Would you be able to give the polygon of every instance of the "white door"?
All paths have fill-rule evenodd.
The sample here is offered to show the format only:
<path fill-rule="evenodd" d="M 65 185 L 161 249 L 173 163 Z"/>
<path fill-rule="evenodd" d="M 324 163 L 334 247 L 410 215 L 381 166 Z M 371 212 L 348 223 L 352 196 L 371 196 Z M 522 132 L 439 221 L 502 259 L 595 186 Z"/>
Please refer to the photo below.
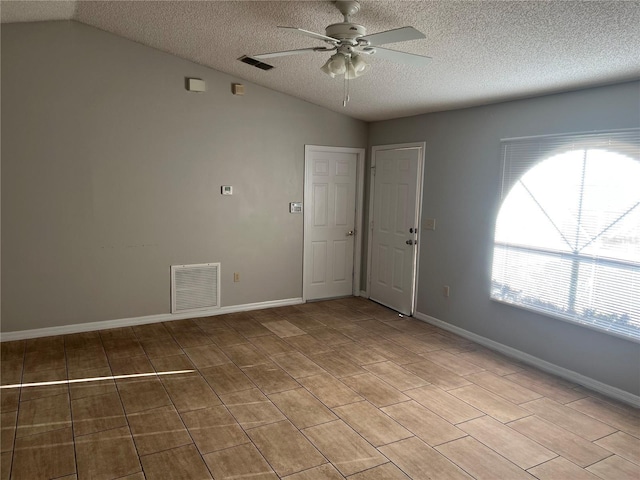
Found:
<path fill-rule="evenodd" d="M 360 252 L 360 248 L 356 248 L 358 223 L 358 171 L 363 163 L 364 149 L 307 146 L 305 156 L 304 242 L 303 295 L 306 300 L 348 296 L 354 294 L 354 254 Z"/>
<path fill-rule="evenodd" d="M 372 172 L 373 185 L 372 204 L 373 208 L 370 249 L 370 298 L 399 312 L 408 315 L 413 315 L 415 299 L 416 264 L 418 244 L 419 208 L 424 144 L 412 144 L 401 146 L 389 146 L 373 147 Z"/>

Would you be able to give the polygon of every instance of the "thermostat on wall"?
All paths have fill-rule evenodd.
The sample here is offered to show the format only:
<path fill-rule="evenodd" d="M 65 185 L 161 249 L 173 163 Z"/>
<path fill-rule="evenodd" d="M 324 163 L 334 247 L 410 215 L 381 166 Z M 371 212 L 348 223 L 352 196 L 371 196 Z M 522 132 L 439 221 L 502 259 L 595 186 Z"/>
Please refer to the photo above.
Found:
<path fill-rule="evenodd" d="M 302 213 L 303 209 L 303 205 L 302 202 L 291 202 L 290 205 L 290 213 Z"/>
<path fill-rule="evenodd" d="M 222 195 L 232 195 L 233 193 L 233 187 L 231 186 L 223 186 L 222 185 L 221 190 Z"/>

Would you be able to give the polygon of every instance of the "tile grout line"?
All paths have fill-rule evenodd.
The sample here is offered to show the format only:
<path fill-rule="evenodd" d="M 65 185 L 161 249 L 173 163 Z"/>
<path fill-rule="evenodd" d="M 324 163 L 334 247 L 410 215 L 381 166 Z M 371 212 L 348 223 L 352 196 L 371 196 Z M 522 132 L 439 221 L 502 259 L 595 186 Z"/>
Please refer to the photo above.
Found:
<path fill-rule="evenodd" d="M 71 391 L 71 383 L 68 382 L 66 386 L 67 393 L 69 401 L 69 414 L 71 426 L 71 432 L 73 444 L 74 464 L 75 469 L 75 473 L 79 478 L 78 458 L 76 445 L 76 441 L 74 417 L 72 404 Z M 70 375 L 68 361 L 66 340 L 63 336 L 63 348 L 65 360 L 65 365 L 66 379 L 70 381 Z M 102 346 L 102 340 L 101 343 Z"/>
<path fill-rule="evenodd" d="M 15 456 L 16 446 L 18 439 L 18 430 L 20 414 L 20 406 L 22 399 L 22 387 L 20 387 L 18 394 L 18 402 L 16 408 L 16 426 L 15 431 L 13 437 L 13 441 L 11 453 L 11 465 L 9 474 L 9 478 L 12 479 L 13 472 L 15 465 Z M 24 379 L 24 366 L 26 362 L 26 353 L 27 341 L 25 341 L 23 346 L 22 361 L 20 377 L 20 384 L 22 384 Z"/>
<path fill-rule="evenodd" d="M 171 396 L 164 383 L 157 374 L 156 377 L 164 390 L 167 397 L 171 403 L 171 405 L 181 424 L 191 440 L 191 444 L 183 445 L 178 447 L 174 447 L 164 450 L 152 452 L 147 455 L 158 454 L 162 451 L 167 451 L 186 446 L 193 445 L 207 471 L 209 472 L 212 478 L 214 478 L 213 473 L 204 459 L 202 454 L 197 447 L 196 443 L 190 431 L 187 427 Z M 169 332 L 174 341 L 176 342 L 183 353 L 188 358 L 190 358 L 184 350 L 184 348 L 175 338 L 171 332 Z M 146 357 L 156 374 L 158 373 L 157 369 L 153 364 L 147 352 L 143 349 Z M 138 453 L 142 470 L 144 475 L 144 467 L 142 464 L 142 457 L 146 455 L 141 455 Z M 204 379 L 198 368 L 194 365 L 199 375 Z M 220 401 L 220 398 L 212 388 L 213 392 Z M 132 433 L 131 433 L 134 444 L 136 443 Z M 128 423 L 128 417 L 125 411 L 125 415 Z M 163 408 L 162 406 L 157 408 Z M 137 444 L 136 449 L 137 451 Z"/>
<path fill-rule="evenodd" d="M 283 417 L 283 419 L 272 422 L 265 424 L 259 425 L 253 428 L 253 429 L 258 428 L 269 425 L 273 425 L 280 422 L 285 421 L 289 422 L 298 432 L 302 434 L 302 433 L 284 413 L 269 397 L 266 393 L 247 376 L 254 384 L 256 389 L 263 395 L 267 398 L 271 405 L 273 405 Z M 249 441 L 258 452 L 278 478 L 281 478 L 274 467 L 257 445 L 255 443 L 251 437 L 248 432 L 252 429 L 248 429 L 242 426 L 233 412 L 229 411 L 240 427 L 243 430 Z M 331 464 L 324 454 L 317 449 L 315 445 L 311 444 L 316 451 L 327 461 L 327 463 Z M 232 361 L 236 367 L 242 371 L 242 368 L 234 362 Z M 297 379 L 292 377 L 297 384 Z M 222 402 L 225 406 L 228 411 L 228 407 Z M 283 368 L 282 370 L 289 374 Z M 294 472 L 291 474 L 298 473 L 300 472 Z M 275 364 L 280 368 L 280 365 Z M 269 358 L 269 356 L 266 357 Z"/>
<path fill-rule="evenodd" d="M 263 388 L 257 385 L 236 362 L 230 358 L 227 358 L 229 364 L 233 365 L 237 369 L 244 375 L 253 386 L 250 388 L 254 388 L 263 395 L 264 395 L 269 404 L 273 406 L 283 418 L 279 420 L 267 423 L 259 426 L 263 426 L 272 425 L 279 422 L 286 421 L 294 427 L 298 432 L 302 434 L 305 439 L 310 442 L 309 438 L 305 435 L 305 430 L 333 422 L 340 421 L 368 445 L 376 450 L 389 464 L 393 465 L 401 471 L 400 467 L 386 457 L 380 450 L 380 448 L 408 439 L 403 439 L 377 447 L 372 444 L 358 431 L 354 428 L 342 417 L 335 412 L 337 408 L 361 402 L 367 402 L 367 404 L 372 406 L 388 418 L 402 426 L 413 436 L 407 438 L 416 438 L 423 442 L 432 449 L 462 470 L 466 472 L 464 468 L 439 451 L 435 448 L 466 438 L 472 438 L 479 443 L 490 450 L 510 464 L 514 465 L 522 471 L 526 472 L 541 465 L 552 461 L 558 458 L 566 458 L 554 451 L 542 445 L 532 438 L 513 429 L 511 425 L 519 421 L 532 417 L 539 418 L 535 413 L 522 406 L 524 404 L 539 399 L 549 399 L 556 402 L 562 406 L 568 407 L 577 412 L 610 427 L 614 431 L 610 433 L 601 436 L 592 440 L 586 438 L 566 428 L 556 425 L 559 428 L 582 439 L 590 445 L 596 445 L 603 449 L 608 455 L 588 465 L 582 466 L 576 465 L 576 468 L 580 468 L 582 471 L 586 471 L 587 468 L 604 461 L 613 457 L 619 457 L 616 453 L 611 451 L 607 448 L 599 446 L 595 442 L 618 433 L 629 435 L 635 439 L 638 439 L 637 435 L 630 433 L 611 424 L 609 420 L 613 420 L 613 423 L 620 424 L 624 426 L 628 426 L 628 420 L 632 418 L 640 418 L 640 417 L 634 417 L 633 412 L 629 412 L 594 395 L 589 394 L 589 392 L 581 389 L 579 385 L 566 386 L 559 383 L 556 385 L 553 383 L 554 377 L 549 374 L 549 380 L 546 380 L 546 377 L 541 377 L 539 384 L 540 391 L 548 388 L 549 392 L 553 393 L 553 389 L 558 388 L 559 392 L 558 394 L 559 398 L 568 398 L 561 395 L 561 390 L 565 390 L 573 392 L 580 397 L 573 400 L 567 401 L 561 401 L 555 400 L 556 396 L 550 397 L 533 388 L 529 388 L 530 386 L 537 387 L 538 383 L 527 385 L 523 385 L 515 380 L 517 375 L 529 372 L 536 373 L 537 369 L 524 369 L 502 375 L 490 369 L 478 364 L 463 356 L 464 354 L 472 352 L 477 350 L 472 348 L 469 350 L 465 349 L 464 345 L 455 345 L 445 346 L 428 352 L 445 352 L 473 365 L 479 368 L 481 372 L 489 372 L 495 375 L 523 388 L 527 388 L 533 392 L 541 396 L 536 399 L 524 401 L 520 403 L 513 402 L 507 398 L 472 381 L 470 384 L 485 391 L 490 395 L 498 397 L 506 402 L 529 412 L 529 415 L 511 420 L 506 422 L 502 422 L 482 410 L 478 409 L 483 415 L 474 419 L 476 419 L 485 417 L 493 419 L 503 426 L 508 428 L 513 431 L 518 433 L 528 440 L 553 453 L 555 456 L 543 462 L 541 462 L 526 469 L 518 466 L 495 450 L 482 442 L 473 436 L 464 432 L 466 434 L 459 438 L 440 443 L 436 445 L 432 446 L 423 440 L 409 429 L 398 422 L 381 409 L 384 407 L 378 407 L 372 403 L 367 397 L 364 397 L 357 392 L 351 387 L 343 382 L 343 378 L 349 378 L 365 374 L 369 374 L 378 381 L 388 386 L 389 388 L 402 394 L 428 386 L 435 388 L 451 395 L 474 408 L 479 408 L 456 396 L 451 392 L 463 387 L 454 387 L 448 389 L 442 386 L 435 384 L 418 374 L 408 370 L 405 366 L 419 363 L 421 361 L 405 363 L 398 363 L 402 361 L 402 351 L 396 352 L 398 355 L 394 354 L 395 350 L 389 351 L 386 355 L 383 350 L 378 350 L 375 345 L 386 345 L 387 341 L 391 342 L 397 346 L 397 347 L 407 351 L 407 355 L 414 354 L 411 350 L 407 349 L 402 345 L 394 341 L 393 338 L 389 338 L 389 335 L 395 335 L 395 338 L 400 338 L 400 335 L 405 335 L 409 338 L 419 340 L 421 335 L 426 335 L 441 334 L 439 330 L 418 333 L 415 329 L 410 328 L 404 331 L 389 324 L 396 322 L 397 319 L 383 321 L 383 320 L 367 313 L 358 312 L 357 307 L 361 306 L 359 303 L 351 302 L 333 303 L 329 305 L 329 302 L 322 302 L 327 304 L 322 306 L 323 310 L 319 308 L 314 310 L 294 307 L 282 307 L 273 309 L 273 316 L 263 315 L 257 315 L 253 316 L 250 312 L 246 314 L 246 318 L 248 320 L 264 327 L 263 322 L 288 320 L 290 318 L 295 315 L 300 315 L 314 322 L 318 322 L 328 329 L 336 332 L 339 334 L 344 335 L 345 332 L 341 329 L 335 327 L 340 317 L 346 326 L 347 325 L 359 326 L 359 323 L 371 320 L 375 320 L 383 324 L 388 325 L 392 328 L 396 328 L 397 332 L 392 334 L 388 332 L 382 333 L 377 333 L 377 330 L 372 330 L 375 335 L 371 337 L 358 337 L 356 329 L 352 330 L 353 337 L 347 335 L 348 340 L 359 346 L 358 348 L 373 350 L 388 360 L 375 361 L 370 363 L 360 364 L 360 361 L 354 361 L 351 359 L 352 363 L 357 367 L 366 371 L 359 373 L 352 373 L 339 377 L 330 372 L 322 366 L 315 362 L 310 353 L 300 349 L 304 344 L 297 346 L 289 343 L 286 338 L 280 337 L 272 331 L 264 335 L 254 335 L 250 325 L 240 330 L 236 330 L 232 324 L 235 319 L 231 316 L 225 319 L 224 323 L 231 331 L 236 333 L 246 340 L 246 342 L 235 344 L 224 345 L 224 347 L 228 347 L 238 345 L 246 345 L 251 349 L 275 364 L 281 371 L 294 381 L 297 386 L 274 392 L 267 394 L 263 391 Z M 298 381 L 300 379 L 304 379 L 317 374 L 306 375 L 301 377 L 293 377 L 285 370 L 273 360 L 273 357 L 279 355 L 277 354 L 271 355 L 266 351 L 254 344 L 253 345 L 252 339 L 268 335 L 272 335 L 288 344 L 292 347 L 294 352 L 301 354 L 304 358 L 320 368 L 322 375 L 326 375 L 337 381 L 351 391 L 358 395 L 362 399 L 349 402 L 343 405 L 338 405 L 334 407 L 329 407 L 314 394 Z M 336 419 L 323 422 L 315 425 L 311 425 L 302 429 L 297 427 L 281 409 L 281 408 L 272 401 L 269 395 L 273 395 L 298 389 L 302 389 L 317 401 L 325 408 L 334 415 L 336 416 Z M 152 341 L 161 338 L 171 338 L 178 346 L 181 353 L 177 353 L 174 355 L 182 355 L 190 361 L 192 361 L 187 353 L 186 354 L 185 348 L 195 348 L 201 346 L 207 346 L 211 345 L 218 349 L 227 357 L 229 356 L 222 349 L 223 347 L 215 341 L 216 332 L 211 333 L 199 327 L 200 325 L 193 323 L 193 319 L 185 319 L 185 325 L 188 326 L 190 322 L 194 324 L 197 330 L 199 330 L 203 337 L 206 337 L 207 341 L 204 345 L 197 344 L 192 347 L 183 346 L 174 336 L 174 333 L 182 332 L 183 325 L 176 325 L 176 329 L 170 329 L 163 324 L 167 322 L 160 323 L 166 328 L 168 334 L 167 337 L 163 336 L 157 336 L 153 335 L 150 337 L 142 337 L 140 332 L 136 332 L 136 330 L 129 327 L 133 334 L 131 337 L 121 337 L 117 335 L 107 338 L 116 344 L 118 342 L 114 342 L 123 338 L 136 340 L 136 342 L 142 349 L 143 354 L 146 360 L 151 363 L 152 368 L 155 374 L 156 372 L 155 378 L 160 382 L 173 410 L 180 418 L 182 426 L 187 432 L 191 441 L 192 442 L 186 445 L 195 445 L 195 441 L 190 431 L 186 426 L 181 414 L 173 400 L 166 386 L 157 373 L 158 373 L 158 369 L 153 363 L 148 351 L 143 347 L 143 340 L 147 340 Z M 386 382 L 382 377 L 366 368 L 367 366 L 378 364 L 388 362 L 395 367 L 398 367 L 402 371 L 414 375 L 428 383 L 422 386 L 409 388 L 401 390 Z M 274 472 L 273 467 L 260 451 L 257 446 L 248 435 L 248 432 L 252 430 L 252 428 L 246 428 L 239 424 L 236 418 L 225 403 L 220 399 L 219 395 L 208 379 L 204 376 L 199 367 L 195 366 L 194 367 L 200 378 L 204 379 L 207 385 L 220 401 L 221 406 L 224 406 L 226 412 L 233 417 L 248 439 L 248 443 L 258 450 L 261 456 Z M 68 405 L 71 422 L 71 431 L 74 444 L 74 458 L 76 475 L 79 475 L 78 470 L 78 460 L 76 448 L 76 426 L 74 420 L 73 406 L 72 408 L 73 401 L 71 397 L 71 387 L 70 383 L 67 383 L 66 391 L 68 398 Z M 9 474 L 12 475 L 15 467 L 15 450 L 18 434 L 18 422 L 19 420 L 23 397 L 23 387 L 20 387 L 18 395 L 18 404 L 16 410 L 16 428 L 13 437 L 13 448 L 11 454 L 11 465 Z M 458 425 L 467 421 L 472 421 L 473 419 L 462 421 L 455 424 L 451 422 L 432 410 L 427 406 L 422 404 L 412 398 L 409 400 L 405 400 L 393 403 L 390 405 L 397 405 L 411 401 L 415 402 L 422 407 L 427 409 L 438 418 L 457 428 Z M 123 407 L 123 411 L 131 440 L 134 444 L 134 447 L 138 457 L 138 460 L 142 475 L 145 476 L 144 469 L 141 463 L 141 456 L 139 455 L 138 448 L 131 432 L 131 427 L 127 413 L 125 412 Z M 20 376 L 20 383 L 23 383 L 25 376 L 25 368 L 27 357 L 27 352 L 29 345 L 28 339 L 23 345 L 22 352 L 22 368 Z M 66 339 L 68 335 L 62 336 L 64 357 L 64 366 L 67 378 L 70 377 L 68 352 Z M 576 402 L 584 401 L 590 402 L 594 402 L 590 404 L 586 403 L 592 408 L 584 410 L 590 411 L 590 413 L 574 408 L 578 405 Z M 329 349 L 325 352 L 317 352 L 318 355 L 338 350 L 345 344 L 326 344 Z M 116 358 L 121 358 L 120 356 L 108 355 L 103 347 L 103 350 L 106 357 L 109 370 L 112 370 L 113 365 L 112 361 Z M 116 387 L 116 391 L 121 407 L 123 406 L 119 382 L 113 381 Z M 311 444 L 320 455 L 328 462 L 321 465 L 332 465 L 335 469 L 335 465 L 331 463 L 323 453 L 311 442 Z M 293 325 L 305 332 L 304 335 L 308 335 L 312 339 L 322 344 L 323 342 L 314 337 L 307 329 L 299 327 L 295 324 Z M 461 375 L 454 371 L 450 371 L 450 375 L 470 381 L 465 377 L 473 374 Z M 406 323 L 412 320 L 408 317 L 401 320 L 403 323 L 397 326 L 400 326 L 412 327 L 411 323 Z M 196 445 L 200 460 L 206 465 L 208 471 L 213 475 L 205 461 L 204 462 L 203 454 L 198 450 Z M 323 323 L 321 319 L 323 314 L 328 316 L 325 318 L 335 318 L 336 320 Z M 156 409 L 163 408 L 163 405 L 149 409 L 141 410 L 144 412 L 148 412 Z M 356 312 L 354 319 L 354 315 L 346 315 L 348 310 L 346 309 L 355 310 Z M 99 334 L 98 338 L 102 347 L 105 336 Z M 379 465 L 352 474 L 360 473 L 386 464 L 386 462 Z M 444 365 L 434 362 L 436 366 L 445 370 L 449 370 Z M 197 411 L 208 408 L 209 407 L 205 407 L 188 410 L 188 412 Z M 416 354 L 424 360 L 430 360 L 430 359 L 422 355 Z M 180 448 L 183 446 L 161 450 L 162 452 L 172 450 L 175 448 Z M 312 468 L 300 470 L 300 472 L 310 470 L 317 467 L 310 467 Z M 265 310 L 260 310 L 259 312 L 268 313 L 269 309 Z M 254 336 L 248 337 L 244 334 L 247 332 Z M 292 352 L 280 352 L 281 356 Z M 60 430 L 67 427 L 61 427 L 50 431 Z M 166 358 L 166 355 L 159 355 L 158 358 Z M 239 316 L 238 318 L 244 320 L 245 316 Z M 441 335 L 448 339 L 449 339 L 449 335 Z M 601 415 L 598 409 L 602 409 L 603 414 Z M 160 452 L 153 452 L 147 455 L 155 454 Z M 227 448 L 215 451 L 225 450 L 232 447 L 227 447 Z M 517 363 L 514 363 L 514 368 L 517 368 Z M 470 342 L 468 346 L 472 346 L 474 344 Z M 242 389 L 238 391 L 245 391 L 249 389 Z M 450 340 L 455 342 L 455 337 Z M 318 324 L 312 323 L 310 324 L 314 326 Z M 342 305 L 344 304 L 349 305 L 348 307 Z M 36 353 L 42 350 L 35 350 Z M 122 358 L 129 358 L 127 355 Z M 264 385 L 268 387 L 268 382 Z M 229 314 L 233 316 L 238 314 Z M 372 324 L 373 327 L 378 324 Z M 117 429 L 122 427 L 113 427 Z M 109 329 L 113 331 L 117 329 Z M 393 356 L 394 360 L 389 356 Z M 572 465 L 574 463 L 569 461 Z M 314 316 L 317 315 L 318 319 Z M 321 328 L 319 325 L 317 328 Z M 627 430 L 631 430 L 629 427 Z M 106 430 L 100 430 L 101 432 Z M 246 443 L 240 444 L 245 445 Z M 36 370 L 37 372 L 41 370 Z M 298 472 L 293 472 L 297 474 Z"/>
<path fill-rule="evenodd" d="M 134 439 L 129 420 L 122 398 L 119 387 L 118 382 L 114 379 L 114 385 L 116 389 L 122 409 L 129 433 L 132 442 L 138 458 L 138 463 L 140 467 L 140 470 L 146 478 L 143 465 L 142 465 L 140 453 L 137 445 Z M 105 353 L 107 357 L 107 361 L 112 374 L 113 376 L 113 371 L 111 363 L 111 358 Z M 102 343 L 102 336 L 100 336 Z M 75 437 L 74 439 L 74 445 L 75 443 Z"/>

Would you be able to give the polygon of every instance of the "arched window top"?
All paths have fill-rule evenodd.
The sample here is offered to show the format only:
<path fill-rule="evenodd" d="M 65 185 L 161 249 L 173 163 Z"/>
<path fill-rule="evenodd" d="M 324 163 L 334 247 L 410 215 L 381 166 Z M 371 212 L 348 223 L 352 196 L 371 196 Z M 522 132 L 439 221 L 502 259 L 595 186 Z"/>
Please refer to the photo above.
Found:
<path fill-rule="evenodd" d="M 583 253 L 640 262 L 640 162 L 622 154 L 600 149 L 582 149 L 561 153 L 541 161 L 523 175 L 513 186 L 504 200 L 498 216 L 495 240 L 499 242 L 540 247 L 564 252 Z"/>
<path fill-rule="evenodd" d="M 503 141 L 503 164 L 501 197 L 504 199 L 511 188 L 522 176 L 538 163 L 557 156 L 572 152 L 588 150 L 595 151 L 605 151 L 624 156 L 634 160 L 640 161 L 640 129 L 631 129 L 622 131 L 605 133 L 587 134 L 560 135 L 507 140 Z"/>
<path fill-rule="evenodd" d="M 605 330 L 640 341 L 640 223 L 640 161 L 637 154 L 640 148 L 630 148 L 628 141 L 625 148 L 614 148 L 600 138 L 572 143 L 572 148 L 549 145 L 545 148 L 525 149 L 512 148 L 510 153 L 516 161 L 509 165 L 505 154 L 505 173 L 511 173 L 510 178 L 502 178 L 510 185 L 505 195 L 497 218 L 492 279 L 492 298 L 561 318 Z M 540 157 L 540 151 L 550 155 Z"/>

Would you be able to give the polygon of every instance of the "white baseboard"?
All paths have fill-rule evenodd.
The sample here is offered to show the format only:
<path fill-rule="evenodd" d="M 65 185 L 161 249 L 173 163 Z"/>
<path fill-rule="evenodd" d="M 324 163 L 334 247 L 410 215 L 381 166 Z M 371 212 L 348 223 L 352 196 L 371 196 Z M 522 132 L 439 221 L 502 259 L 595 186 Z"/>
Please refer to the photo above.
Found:
<path fill-rule="evenodd" d="M 369 297 L 369 295 L 367 291 L 360 291 L 359 296 L 363 297 L 368 299 Z"/>
<path fill-rule="evenodd" d="M 92 331 L 114 328 L 147 324 L 190 318 L 197 318 L 232 313 L 300 304 L 304 303 L 302 298 L 287 299 L 246 304 L 223 307 L 195 312 L 188 312 L 176 314 L 169 313 L 137 317 L 68 325 L 10 332 L 0 332 L 0 342 L 34 338 Z"/>
<path fill-rule="evenodd" d="M 551 363 L 516 349 L 479 335 L 425 314 L 417 312 L 414 315 L 415 318 L 449 331 L 491 349 L 535 367 L 588 388 L 604 395 L 621 401 L 636 407 L 640 407 L 640 397 L 628 392 L 601 382 L 573 371 Z"/>

